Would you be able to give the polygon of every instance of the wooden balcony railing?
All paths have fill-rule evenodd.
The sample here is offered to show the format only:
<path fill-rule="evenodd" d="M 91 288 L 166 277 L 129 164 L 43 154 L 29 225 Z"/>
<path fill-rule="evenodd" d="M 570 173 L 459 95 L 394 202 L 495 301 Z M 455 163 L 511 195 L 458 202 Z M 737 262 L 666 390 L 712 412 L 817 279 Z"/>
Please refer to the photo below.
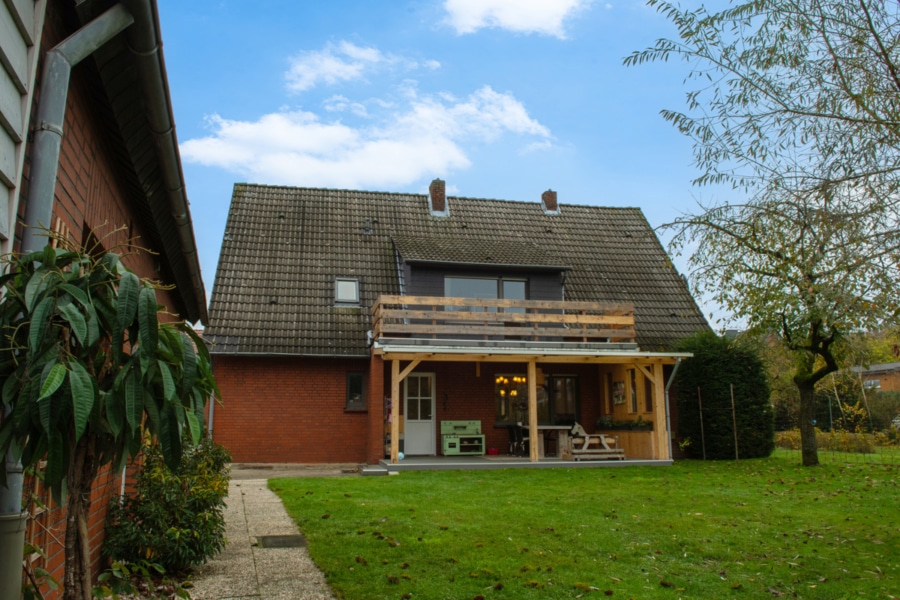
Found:
<path fill-rule="evenodd" d="M 635 343 L 634 305 L 584 302 L 482 299 L 422 296 L 381 295 L 372 309 L 374 339 L 402 337 L 444 339 L 478 339 L 495 340 L 510 339 L 536 341 L 565 341 L 627 343 Z"/>

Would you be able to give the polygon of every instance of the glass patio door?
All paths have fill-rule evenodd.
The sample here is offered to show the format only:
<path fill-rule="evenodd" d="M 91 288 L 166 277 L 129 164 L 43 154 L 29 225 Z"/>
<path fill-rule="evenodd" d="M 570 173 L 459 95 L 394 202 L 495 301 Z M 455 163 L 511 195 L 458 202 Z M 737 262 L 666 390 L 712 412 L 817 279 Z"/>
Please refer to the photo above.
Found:
<path fill-rule="evenodd" d="M 408 375 L 404 381 L 404 441 L 405 455 L 436 455 L 436 430 L 434 418 L 435 410 L 434 374 L 414 374 Z"/>

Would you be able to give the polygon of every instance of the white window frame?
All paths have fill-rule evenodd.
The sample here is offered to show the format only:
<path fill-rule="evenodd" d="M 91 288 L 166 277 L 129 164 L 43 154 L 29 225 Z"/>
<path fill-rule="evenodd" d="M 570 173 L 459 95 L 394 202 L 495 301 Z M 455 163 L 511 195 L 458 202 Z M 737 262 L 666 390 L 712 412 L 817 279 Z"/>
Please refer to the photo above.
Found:
<path fill-rule="evenodd" d="M 343 277 L 338 277 L 335 279 L 334 294 L 336 303 L 340 305 L 359 305 L 360 301 L 360 296 L 359 281 L 357 278 Z M 346 284 L 349 283 L 353 284 L 353 289 L 355 293 L 355 297 L 353 299 L 341 296 L 341 290 L 342 284 Z"/>

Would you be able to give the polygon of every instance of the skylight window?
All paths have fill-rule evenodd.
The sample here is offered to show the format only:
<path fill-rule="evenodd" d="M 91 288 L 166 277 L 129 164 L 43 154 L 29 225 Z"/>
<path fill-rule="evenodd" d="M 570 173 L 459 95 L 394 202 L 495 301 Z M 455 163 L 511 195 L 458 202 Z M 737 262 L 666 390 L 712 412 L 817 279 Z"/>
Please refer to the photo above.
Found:
<path fill-rule="evenodd" d="M 359 304 L 359 283 L 357 279 L 345 278 L 337 278 L 335 281 L 335 299 L 337 303 L 346 304 Z"/>

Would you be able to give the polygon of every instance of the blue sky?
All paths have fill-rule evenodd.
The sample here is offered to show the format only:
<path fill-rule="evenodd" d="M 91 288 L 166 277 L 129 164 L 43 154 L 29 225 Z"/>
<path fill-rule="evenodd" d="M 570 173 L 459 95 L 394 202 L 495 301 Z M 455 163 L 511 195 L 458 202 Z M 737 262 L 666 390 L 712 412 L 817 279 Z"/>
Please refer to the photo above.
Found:
<path fill-rule="evenodd" d="M 676 62 L 625 68 L 622 58 L 676 32 L 671 24 L 638 0 L 347 0 L 321 1 L 271 0 L 158 0 L 168 75 L 189 198 L 207 293 L 212 289 L 232 188 L 236 182 L 424 193 L 433 178 L 445 179 L 450 195 L 539 202 L 543 190 L 557 190 L 560 203 L 640 207 L 654 227 L 696 207 L 697 200 L 720 199 L 712 191 L 694 188 L 691 143 L 660 117 L 659 109 L 684 107 L 686 65 Z"/>

